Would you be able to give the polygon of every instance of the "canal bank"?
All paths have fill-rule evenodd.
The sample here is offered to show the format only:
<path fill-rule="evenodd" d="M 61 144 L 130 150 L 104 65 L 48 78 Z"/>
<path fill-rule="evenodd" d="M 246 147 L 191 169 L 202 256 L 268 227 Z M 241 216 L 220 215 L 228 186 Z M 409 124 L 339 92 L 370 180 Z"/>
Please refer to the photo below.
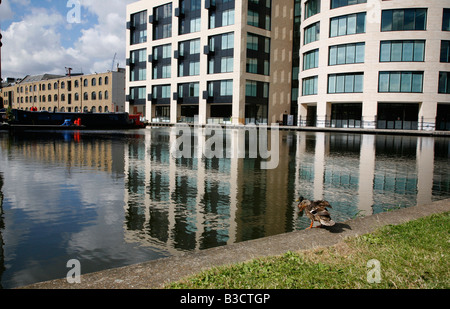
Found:
<path fill-rule="evenodd" d="M 87 274 L 81 276 L 81 283 L 75 284 L 69 284 L 65 278 L 30 285 L 22 288 L 29 289 L 158 289 L 169 283 L 212 267 L 242 262 L 259 257 L 281 255 L 288 251 L 298 251 L 335 245 L 346 238 L 370 233 L 385 225 L 396 225 L 431 215 L 450 211 L 450 198 L 422 205 L 382 213 L 338 223 L 333 227 L 329 228 L 305 230 L 282 234 L 260 239 L 237 243 L 226 246 L 188 253 L 143 263 Z"/>

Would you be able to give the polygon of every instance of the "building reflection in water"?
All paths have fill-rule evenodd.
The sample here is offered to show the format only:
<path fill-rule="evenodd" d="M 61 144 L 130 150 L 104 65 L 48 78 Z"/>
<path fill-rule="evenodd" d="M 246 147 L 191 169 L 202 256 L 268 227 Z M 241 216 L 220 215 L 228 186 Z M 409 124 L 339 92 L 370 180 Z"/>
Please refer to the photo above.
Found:
<path fill-rule="evenodd" d="M 449 154 L 449 140 L 429 137 L 368 135 L 301 132 L 280 132 L 279 147 L 279 167 L 272 170 L 260 170 L 261 159 L 240 158 L 235 156 L 211 159 L 201 158 L 201 146 L 206 138 L 201 131 L 195 131 L 192 138 L 196 141 L 192 151 L 197 153 L 199 158 L 185 158 L 177 159 L 170 155 L 170 145 L 178 138 L 172 129 L 152 129 L 126 145 L 125 154 L 125 237 L 127 241 L 155 247 L 171 252 L 197 250 L 288 232 L 307 227 L 308 220 L 297 215 L 295 200 L 301 195 L 311 199 L 327 199 L 333 204 L 332 215 L 338 221 L 343 221 L 359 216 L 365 216 L 393 209 L 427 203 L 433 200 L 450 197 Z M 243 138 L 248 145 L 248 137 L 237 129 L 228 129 L 225 137 L 227 145 L 238 146 Z M 434 154 L 437 146 L 440 150 L 439 154 Z"/>

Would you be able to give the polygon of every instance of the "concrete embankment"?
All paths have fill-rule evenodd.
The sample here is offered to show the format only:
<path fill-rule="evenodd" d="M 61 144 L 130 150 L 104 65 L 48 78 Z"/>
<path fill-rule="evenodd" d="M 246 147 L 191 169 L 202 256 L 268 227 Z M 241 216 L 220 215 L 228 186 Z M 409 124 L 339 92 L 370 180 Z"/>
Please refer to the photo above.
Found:
<path fill-rule="evenodd" d="M 431 215 L 450 211 L 450 199 L 447 199 L 423 205 L 411 207 L 364 217 L 337 224 L 333 227 L 298 231 L 240 243 L 180 255 L 128 266 L 87 274 L 81 276 L 81 284 L 69 284 L 66 279 L 62 279 L 39 283 L 24 287 L 28 289 L 154 289 L 161 288 L 164 284 L 178 280 L 184 277 L 212 267 L 217 266 L 247 261 L 253 258 L 268 256 L 281 255 L 288 251 L 297 251 L 330 246 L 334 245 L 346 238 L 370 233 L 385 225 L 396 225 Z"/>

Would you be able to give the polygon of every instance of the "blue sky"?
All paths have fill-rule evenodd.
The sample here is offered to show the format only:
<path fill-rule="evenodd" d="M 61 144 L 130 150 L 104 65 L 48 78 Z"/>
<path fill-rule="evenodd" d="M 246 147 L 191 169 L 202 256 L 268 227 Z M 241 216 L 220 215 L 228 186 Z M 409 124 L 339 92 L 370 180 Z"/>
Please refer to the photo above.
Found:
<path fill-rule="evenodd" d="M 2 60 L 2 77 L 21 77 L 46 73 L 65 74 L 65 67 L 71 67 L 75 73 L 82 72 L 86 74 L 111 70 L 114 56 L 117 53 L 115 65 L 125 66 L 126 5 L 136 0 L 2 0 L 0 7 L 0 24 L 3 37 Z"/>

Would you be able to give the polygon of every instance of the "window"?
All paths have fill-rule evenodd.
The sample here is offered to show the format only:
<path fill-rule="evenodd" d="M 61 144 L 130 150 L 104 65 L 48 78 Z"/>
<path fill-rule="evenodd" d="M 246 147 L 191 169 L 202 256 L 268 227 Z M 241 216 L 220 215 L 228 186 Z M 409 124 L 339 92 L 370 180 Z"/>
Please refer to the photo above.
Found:
<path fill-rule="evenodd" d="M 363 63 L 365 55 L 365 43 L 356 43 L 354 44 L 346 44 L 340 45 L 330 46 L 329 51 L 329 66 L 344 64 Z"/>
<path fill-rule="evenodd" d="M 130 66 L 130 81 L 139 81 L 146 80 L 146 75 L 147 57 L 147 53 L 146 49 L 138 49 L 140 50 L 131 51 Z M 99 83 L 100 85 L 102 80 L 100 77 L 99 79 Z"/>
<path fill-rule="evenodd" d="M 396 31 L 419 30 L 426 30 L 427 13 L 427 9 L 396 9 L 392 10 L 382 10 L 382 16 L 381 31 Z"/>
<path fill-rule="evenodd" d="M 380 62 L 406 62 L 410 61 L 419 62 L 424 61 L 425 45 L 425 41 L 421 40 L 417 40 L 413 41 L 407 40 L 409 41 L 381 41 L 380 48 Z"/>
<path fill-rule="evenodd" d="M 271 30 L 271 0 L 262 0 L 260 1 L 249 1 L 248 6 L 247 23 L 248 25 L 256 27 L 267 30 Z"/>
<path fill-rule="evenodd" d="M 180 0 L 179 5 L 180 12 L 179 19 L 179 35 L 196 32 L 200 31 L 201 23 L 201 0 Z"/>
<path fill-rule="evenodd" d="M 215 53 L 208 53 L 208 74 L 220 73 L 233 72 L 234 54 L 234 33 L 225 33 L 225 34 L 213 36 L 209 37 L 209 50 Z"/>
<path fill-rule="evenodd" d="M 131 45 L 136 44 L 143 43 L 147 42 L 147 11 L 144 11 L 131 15 L 130 35 L 131 41 Z"/>
<path fill-rule="evenodd" d="M 270 75 L 270 38 L 263 36 L 258 35 L 251 33 L 247 33 L 247 64 L 246 69 L 248 73 L 261 74 L 266 76 Z"/>
<path fill-rule="evenodd" d="M 170 100 L 171 86 L 169 85 L 158 85 L 152 87 L 152 103 L 157 104 L 170 104 Z"/>
<path fill-rule="evenodd" d="M 171 44 L 162 45 L 153 47 L 152 62 L 153 67 L 152 76 L 153 79 L 170 78 L 171 76 L 171 58 L 172 48 Z M 105 81 L 106 84 L 106 78 Z"/>
<path fill-rule="evenodd" d="M 315 49 L 315 50 L 310 51 L 303 54 L 303 70 L 306 70 L 319 67 L 318 66 L 319 58 L 319 49 Z"/>
<path fill-rule="evenodd" d="M 198 103 L 199 101 L 199 83 L 197 82 L 193 82 L 189 83 L 186 83 L 178 84 L 178 103 Z"/>
<path fill-rule="evenodd" d="M 304 78 L 302 81 L 302 94 L 303 96 L 310 95 L 315 95 L 317 94 L 318 86 L 318 77 L 316 76 L 312 76 L 314 77 Z"/>
<path fill-rule="evenodd" d="M 442 31 L 450 31 L 450 8 L 444 8 L 443 11 L 443 16 Z"/>
<path fill-rule="evenodd" d="M 157 7 L 153 9 L 153 40 L 157 40 L 170 37 L 172 36 L 172 2 L 164 5 Z"/>
<path fill-rule="evenodd" d="M 146 87 L 133 87 L 131 88 L 130 89 L 130 103 L 137 105 L 145 104 L 146 102 Z M 105 99 L 107 98 L 107 94 L 105 91 Z"/>
<path fill-rule="evenodd" d="M 379 92 L 400 92 L 419 93 L 423 93 L 423 72 L 391 72 L 379 72 Z"/>
<path fill-rule="evenodd" d="M 91 83 L 92 86 L 96 86 L 96 78 L 92 78 Z M 62 84 L 62 89 L 64 86 L 64 84 Z"/>
<path fill-rule="evenodd" d="M 178 46 L 178 52 L 179 56 L 178 63 L 178 76 L 191 76 L 200 74 L 200 39 L 194 39 L 196 40 L 191 40 L 180 42 Z"/>
<path fill-rule="evenodd" d="M 363 85 L 364 73 L 344 73 L 342 74 L 330 74 L 328 77 L 328 94 L 339 93 L 363 93 Z"/>
<path fill-rule="evenodd" d="M 361 33 L 365 33 L 365 27 L 366 13 L 364 12 L 362 13 L 352 14 L 331 18 L 330 27 L 330 37 L 334 37 L 348 35 Z"/>
<path fill-rule="evenodd" d="M 231 25 L 235 23 L 235 0 L 214 0 L 215 4 L 214 9 L 209 9 L 209 29 Z"/>
<path fill-rule="evenodd" d="M 208 102 L 211 103 L 231 103 L 232 101 L 233 89 L 233 80 L 220 80 L 218 81 L 212 81 L 208 82 Z"/>
<path fill-rule="evenodd" d="M 97 95 L 96 92 L 92 92 L 91 95 L 91 100 L 96 100 L 97 99 Z"/>
<path fill-rule="evenodd" d="M 304 28 L 304 45 L 319 40 L 320 36 L 320 22 L 318 22 Z"/>
<path fill-rule="evenodd" d="M 357 4 L 363 3 L 367 3 L 367 0 L 331 0 L 331 9 L 333 9 L 345 6 Z"/>
<path fill-rule="evenodd" d="M 450 72 L 439 72 L 439 84 L 438 93 L 445 94 L 450 94 Z"/>
<path fill-rule="evenodd" d="M 441 47 L 440 62 L 447 63 L 449 63 L 450 61 L 450 41 L 441 41 Z"/>
<path fill-rule="evenodd" d="M 305 18 L 308 18 L 316 14 L 320 13 L 320 0 L 307 0 L 305 4 Z"/>

